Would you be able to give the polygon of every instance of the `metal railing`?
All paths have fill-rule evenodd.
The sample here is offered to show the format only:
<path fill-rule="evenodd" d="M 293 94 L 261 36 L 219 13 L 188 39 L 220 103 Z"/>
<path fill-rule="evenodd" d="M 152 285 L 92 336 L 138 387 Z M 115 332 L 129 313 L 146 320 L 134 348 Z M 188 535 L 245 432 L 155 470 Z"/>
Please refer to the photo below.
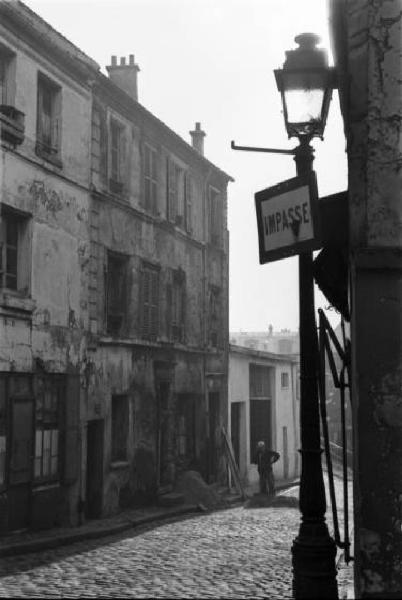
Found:
<path fill-rule="evenodd" d="M 352 454 L 348 447 L 346 428 L 346 402 L 345 393 L 347 389 L 350 403 L 351 401 L 350 376 L 350 345 L 345 335 L 344 322 L 342 318 L 343 345 L 342 346 L 331 326 L 322 309 L 319 309 L 319 366 L 318 370 L 320 411 L 322 424 L 322 433 L 328 473 L 329 487 L 333 518 L 335 544 L 344 551 L 345 562 L 349 563 L 353 558 L 350 554 L 349 509 L 348 486 L 348 473 L 352 458 Z M 343 445 L 339 446 L 329 440 L 327 411 L 326 406 L 326 359 L 327 357 L 335 387 L 340 390 L 341 431 Z M 343 487 L 344 529 L 342 541 L 340 534 L 334 482 L 333 463 L 336 463 L 342 467 Z M 333 350 L 334 348 L 341 361 L 340 369 L 336 363 Z"/>

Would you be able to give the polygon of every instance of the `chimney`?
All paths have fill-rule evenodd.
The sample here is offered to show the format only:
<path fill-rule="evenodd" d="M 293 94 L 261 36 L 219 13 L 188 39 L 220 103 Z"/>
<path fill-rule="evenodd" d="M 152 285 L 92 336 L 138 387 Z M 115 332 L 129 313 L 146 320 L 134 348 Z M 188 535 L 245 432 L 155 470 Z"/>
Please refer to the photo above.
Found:
<path fill-rule="evenodd" d="M 192 140 L 192 147 L 198 152 L 202 155 L 204 155 L 204 138 L 206 134 L 205 132 L 201 130 L 201 126 L 200 122 L 196 122 L 195 125 L 195 130 L 189 132 L 191 136 Z"/>
<path fill-rule="evenodd" d="M 137 74 L 140 69 L 135 63 L 133 54 L 129 54 L 129 63 L 126 65 L 126 57 L 120 57 L 120 64 L 118 65 L 116 56 L 111 56 L 111 65 L 106 67 L 110 80 L 123 90 L 133 99 L 137 101 L 138 97 Z"/>

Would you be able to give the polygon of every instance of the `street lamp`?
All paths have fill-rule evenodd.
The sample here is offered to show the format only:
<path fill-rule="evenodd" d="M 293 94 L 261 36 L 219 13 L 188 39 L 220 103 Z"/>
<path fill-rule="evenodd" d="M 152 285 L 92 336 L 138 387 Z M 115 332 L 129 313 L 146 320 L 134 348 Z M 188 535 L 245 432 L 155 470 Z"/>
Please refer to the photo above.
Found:
<path fill-rule="evenodd" d="M 293 580 L 293 593 L 295 598 L 338 598 L 335 563 L 336 547 L 325 522 L 326 501 L 321 461 L 320 430 L 317 372 L 318 362 L 318 349 L 314 302 L 313 257 L 311 250 L 299 254 L 300 361 L 301 396 L 300 411 L 302 471 L 300 485 L 300 500 L 301 522 L 299 532 L 292 546 Z M 286 52 L 286 60 L 282 69 L 275 70 L 276 83 L 281 94 L 286 129 L 289 137 L 297 137 L 300 145 L 293 150 L 298 176 L 311 175 L 314 152 L 310 142 L 313 137 L 323 137 L 329 105 L 335 83 L 334 69 L 328 66 L 327 51 L 315 47 L 320 40 L 315 34 L 305 33 L 294 38 L 299 48 Z"/>

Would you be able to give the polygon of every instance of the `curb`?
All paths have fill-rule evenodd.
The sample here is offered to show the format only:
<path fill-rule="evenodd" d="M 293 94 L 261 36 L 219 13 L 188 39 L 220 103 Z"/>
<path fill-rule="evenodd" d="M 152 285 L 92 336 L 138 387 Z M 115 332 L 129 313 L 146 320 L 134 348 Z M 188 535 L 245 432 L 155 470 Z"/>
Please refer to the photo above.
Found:
<path fill-rule="evenodd" d="M 12 544 L 0 547 L 0 557 L 13 556 L 54 548 L 82 541 L 105 537 L 117 534 L 129 529 L 149 523 L 161 521 L 192 513 L 199 512 L 198 506 L 194 505 L 187 505 L 169 512 L 135 518 L 127 518 L 127 521 L 116 525 L 88 531 L 79 531 L 58 537 L 49 537 L 41 539 Z"/>

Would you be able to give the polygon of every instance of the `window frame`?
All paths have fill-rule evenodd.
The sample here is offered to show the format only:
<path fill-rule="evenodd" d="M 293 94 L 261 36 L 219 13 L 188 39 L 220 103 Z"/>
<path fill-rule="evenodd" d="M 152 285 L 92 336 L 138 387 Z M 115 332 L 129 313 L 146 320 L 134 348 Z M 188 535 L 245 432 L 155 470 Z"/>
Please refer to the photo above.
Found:
<path fill-rule="evenodd" d="M 30 287 L 31 263 L 31 215 L 0 203 L 0 293 L 5 291 L 17 295 L 29 296 Z M 7 240 L 10 223 L 16 226 L 16 244 L 10 244 Z M 13 250 L 16 254 L 14 272 L 7 271 L 9 267 L 8 250 Z M 15 286 L 9 286 L 7 279 L 9 277 L 15 278 Z"/>
<path fill-rule="evenodd" d="M 106 250 L 105 279 L 105 322 L 106 334 L 118 337 L 121 333 L 126 321 L 128 304 L 127 299 L 127 291 L 128 267 L 129 257 L 127 255 L 110 250 Z M 117 286 L 115 277 L 121 278 L 119 294 L 119 299 L 114 298 L 111 302 L 111 296 L 116 295 Z M 118 326 L 112 325 L 114 318 L 119 320 Z M 113 264 L 119 270 L 119 274 L 112 268 Z M 118 306 L 121 310 L 113 310 Z"/>
<path fill-rule="evenodd" d="M 155 148 L 148 144 L 144 144 L 143 149 L 143 183 L 144 187 L 143 194 L 143 205 L 146 210 L 153 214 L 157 214 L 158 198 L 158 154 Z"/>
<path fill-rule="evenodd" d="M 0 43 L 0 104 L 8 106 L 14 106 L 15 100 L 15 68 L 16 54 L 6 46 Z"/>
<path fill-rule="evenodd" d="M 149 263 L 143 263 L 141 270 L 140 297 L 141 316 L 140 331 L 142 339 L 155 340 L 159 337 L 160 321 L 160 267 Z"/>
<path fill-rule="evenodd" d="M 223 243 L 223 218 L 221 202 L 222 192 L 213 186 L 209 186 L 208 195 L 209 223 L 209 240 L 212 245 L 221 248 Z"/>
<path fill-rule="evenodd" d="M 36 385 L 35 396 L 34 439 L 33 468 L 32 480 L 33 484 L 48 483 L 62 480 L 62 464 L 64 440 L 63 437 L 64 432 L 63 411 L 66 400 L 66 383 L 64 375 L 48 375 L 38 378 Z M 57 397 L 56 402 L 56 407 L 54 413 L 56 416 L 54 420 L 46 421 L 42 418 L 41 423 L 46 426 L 38 427 L 38 421 L 39 403 L 41 394 L 40 387 L 45 391 L 56 392 Z M 49 457 L 50 461 L 49 466 L 50 473 L 45 473 L 43 468 L 45 457 L 44 448 L 46 431 L 50 431 L 50 452 Z M 57 454 L 52 454 L 53 432 L 57 432 L 56 440 L 57 450 Z M 41 454 L 37 454 L 38 446 L 38 432 L 42 432 L 41 449 Z M 56 460 L 56 470 L 52 473 L 52 459 Z M 39 459 L 41 466 L 39 476 L 37 473 L 37 462 Z M 42 406 L 45 406 L 44 399 Z"/>
<path fill-rule="evenodd" d="M 282 371 L 281 374 L 281 389 L 289 389 L 290 382 L 289 373 L 288 371 Z"/>
<path fill-rule="evenodd" d="M 60 167 L 62 166 L 61 159 L 62 112 L 62 87 L 42 72 L 38 71 L 37 80 L 37 102 L 36 125 L 36 143 L 35 150 L 37 155 Z M 50 124 L 45 126 L 44 93 L 48 94 L 49 108 L 49 114 L 46 116 Z M 48 136 L 48 142 L 44 137 Z M 48 128 L 48 132 L 43 131 Z"/>
<path fill-rule="evenodd" d="M 113 116 L 110 116 L 109 125 L 109 154 L 110 158 L 109 163 L 110 167 L 109 178 L 109 188 L 111 192 L 119 194 L 124 191 L 126 180 L 126 126 L 119 120 Z M 115 134 L 117 134 L 116 139 L 114 139 Z"/>
<path fill-rule="evenodd" d="M 219 334 L 219 324 L 222 314 L 222 289 L 219 287 L 214 285 L 210 285 L 209 290 L 209 301 L 208 305 L 209 319 L 209 344 L 214 348 L 220 347 L 221 341 Z"/>

